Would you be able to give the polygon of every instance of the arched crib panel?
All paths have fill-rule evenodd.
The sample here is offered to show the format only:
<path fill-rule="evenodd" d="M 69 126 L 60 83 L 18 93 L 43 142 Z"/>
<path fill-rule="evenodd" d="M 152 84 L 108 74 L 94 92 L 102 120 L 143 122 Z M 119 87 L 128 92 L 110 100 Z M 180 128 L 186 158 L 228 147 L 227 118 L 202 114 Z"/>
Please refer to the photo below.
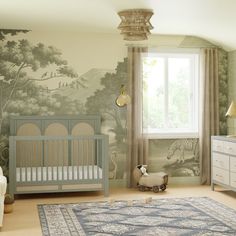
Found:
<path fill-rule="evenodd" d="M 19 168 L 22 167 L 35 167 L 40 166 L 42 159 L 42 146 L 41 142 L 35 141 L 30 143 L 27 141 L 19 141 L 17 146 L 16 147 L 16 151 L 17 157 L 16 159 L 17 173 L 19 176 Z M 31 123 L 21 123 L 23 124 L 19 124 L 19 126 L 16 131 L 17 136 L 40 136 L 41 132 L 37 124 Z M 37 151 L 37 155 L 36 157 L 36 153 Z"/>
<path fill-rule="evenodd" d="M 44 158 L 45 164 L 45 165 L 50 166 L 67 166 L 69 157 L 68 154 L 68 140 L 55 140 L 54 139 L 50 140 L 44 141 L 44 156 L 47 158 Z M 56 123 L 51 123 L 46 127 L 44 131 L 44 135 L 46 136 L 53 137 L 51 136 L 60 137 L 67 137 L 68 135 L 68 131 L 66 127 L 62 123 L 54 122 Z"/>
<path fill-rule="evenodd" d="M 72 146 L 72 158 L 73 162 L 77 165 L 84 166 L 88 166 L 96 163 L 95 160 L 96 160 L 95 155 L 95 140 L 91 139 L 82 139 L 80 140 L 73 140 L 71 144 Z M 93 136 L 95 132 L 93 127 L 89 124 L 84 122 L 80 122 L 73 127 L 71 133 L 72 136 Z M 79 158 L 79 157 L 83 157 L 84 158 Z"/>

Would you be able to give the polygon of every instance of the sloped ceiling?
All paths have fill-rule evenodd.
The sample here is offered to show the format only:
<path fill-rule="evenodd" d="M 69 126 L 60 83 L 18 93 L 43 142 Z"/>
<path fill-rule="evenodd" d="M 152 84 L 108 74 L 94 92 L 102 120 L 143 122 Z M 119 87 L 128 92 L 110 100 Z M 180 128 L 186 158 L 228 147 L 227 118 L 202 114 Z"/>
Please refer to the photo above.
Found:
<path fill-rule="evenodd" d="M 117 12 L 124 9 L 143 8 L 153 9 L 154 15 L 151 20 L 154 27 L 153 34 L 191 35 L 201 37 L 223 47 L 229 51 L 236 49 L 236 33 L 234 32 L 236 27 L 236 0 L 0 0 L 0 20 L 1 28 L 41 30 L 74 30 L 84 32 L 89 32 L 120 33 L 117 27 L 120 22 Z"/>

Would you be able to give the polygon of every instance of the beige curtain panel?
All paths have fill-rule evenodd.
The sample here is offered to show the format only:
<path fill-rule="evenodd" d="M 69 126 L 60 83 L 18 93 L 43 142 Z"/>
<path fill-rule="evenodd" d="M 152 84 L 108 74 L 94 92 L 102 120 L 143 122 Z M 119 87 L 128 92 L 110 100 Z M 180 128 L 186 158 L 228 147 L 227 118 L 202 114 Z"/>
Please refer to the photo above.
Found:
<path fill-rule="evenodd" d="M 200 151 L 200 176 L 202 184 L 211 184 L 211 135 L 219 135 L 219 89 L 218 66 L 218 48 L 206 48 L 201 50 L 200 59 L 200 92 L 201 102 L 200 115 L 201 113 L 200 122 L 200 133 L 199 137 Z"/>
<path fill-rule="evenodd" d="M 127 169 L 128 177 L 128 187 L 134 187 L 138 184 L 134 181 L 132 173 L 135 167 L 139 164 L 147 164 L 148 148 L 148 140 L 144 137 L 143 133 L 142 116 L 142 85 L 143 81 L 142 76 L 142 62 L 141 57 L 143 53 L 147 52 L 147 48 L 141 47 L 128 47 L 128 71 L 129 75 L 128 82 L 128 91 L 131 98 L 131 102 L 127 108 L 127 121 L 128 143 L 128 154 L 127 161 L 128 161 L 127 165 L 128 171 Z"/>

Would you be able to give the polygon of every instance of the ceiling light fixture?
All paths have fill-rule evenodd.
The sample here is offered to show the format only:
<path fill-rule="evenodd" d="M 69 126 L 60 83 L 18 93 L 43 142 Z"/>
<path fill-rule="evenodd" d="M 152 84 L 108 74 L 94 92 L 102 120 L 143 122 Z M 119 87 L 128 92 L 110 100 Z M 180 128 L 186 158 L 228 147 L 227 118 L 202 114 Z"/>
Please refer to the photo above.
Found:
<path fill-rule="evenodd" d="M 150 30 L 154 29 L 150 22 L 150 18 L 151 18 L 153 14 L 152 10 L 146 9 L 131 9 L 129 10 L 125 10 L 118 12 L 118 14 L 121 18 L 121 22 L 118 28 L 124 36 L 124 40 L 135 41 L 143 40 L 147 40 L 147 36 L 150 34 Z"/>

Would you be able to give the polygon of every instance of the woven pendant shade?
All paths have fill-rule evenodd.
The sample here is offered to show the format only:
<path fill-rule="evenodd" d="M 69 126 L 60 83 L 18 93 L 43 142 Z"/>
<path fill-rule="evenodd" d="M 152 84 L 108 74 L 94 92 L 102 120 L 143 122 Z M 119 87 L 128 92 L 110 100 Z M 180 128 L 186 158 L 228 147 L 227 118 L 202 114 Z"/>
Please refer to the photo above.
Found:
<path fill-rule="evenodd" d="M 153 27 L 150 22 L 150 19 L 153 14 L 154 13 L 150 10 L 146 9 L 133 9 L 129 10 L 126 10 L 118 12 L 118 16 L 119 15 L 121 19 L 121 23 L 117 28 L 121 30 L 121 34 L 124 35 L 124 40 L 134 41 L 145 40 L 146 40 L 148 35 L 150 34 L 150 30 L 154 28 Z"/>

